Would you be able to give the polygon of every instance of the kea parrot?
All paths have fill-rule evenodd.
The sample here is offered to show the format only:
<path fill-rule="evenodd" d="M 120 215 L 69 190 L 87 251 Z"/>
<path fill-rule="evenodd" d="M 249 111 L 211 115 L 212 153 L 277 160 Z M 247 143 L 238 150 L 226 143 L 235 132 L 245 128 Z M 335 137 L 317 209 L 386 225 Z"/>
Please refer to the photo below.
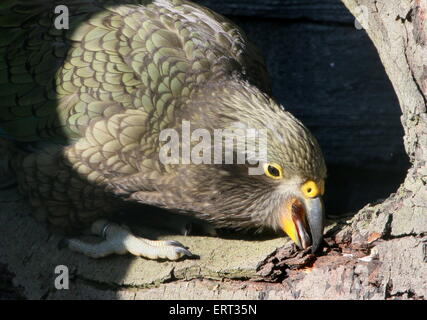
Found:
<path fill-rule="evenodd" d="M 183 0 L 1 0 L 0 7 L 0 136 L 2 149 L 2 179 L 15 178 L 20 190 L 28 197 L 35 217 L 53 227 L 74 235 L 87 231 L 104 238 L 98 243 L 86 243 L 77 236 L 67 236 L 67 248 L 94 258 L 127 253 L 151 259 L 176 260 L 192 256 L 190 249 L 176 241 L 157 241 L 134 236 L 130 228 L 116 222 L 117 215 L 128 203 L 146 210 L 153 206 L 202 220 L 212 227 L 239 230 L 272 230 L 286 233 L 299 248 L 317 250 L 322 241 L 324 225 L 324 209 L 322 198 L 326 176 L 326 165 L 318 142 L 306 127 L 272 98 L 269 77 L 260 51 L 249 41 L 243 31 L 228 19 L 200 5 Z M 184 148 L 196 146 L 200 141 L 163 139 L 164 130 L 173 130 L 180 134 L 186 123 L 214 137 L 216 130 L 252 129 L 264 133 L 266 152 L 264 157 L 250 148 L 250 138 L 239 144 L 236 139 L 219 150 L 220 161 L 205 161 L 211 154 L 209 148 L 196 149 L 203 154 L 203 161 L 184 161 Z M 243 155 L 245 161 L 225 161 L 225 153 L 231 150 L 233 159 Z M 179 149 L 177 161 L 164 161 L 164 157 L 171 160 Z M 163 151 L 167 144 L 172 146 L 168 152 Z M 254 145 L 260 150 L 261 142 Z"/>

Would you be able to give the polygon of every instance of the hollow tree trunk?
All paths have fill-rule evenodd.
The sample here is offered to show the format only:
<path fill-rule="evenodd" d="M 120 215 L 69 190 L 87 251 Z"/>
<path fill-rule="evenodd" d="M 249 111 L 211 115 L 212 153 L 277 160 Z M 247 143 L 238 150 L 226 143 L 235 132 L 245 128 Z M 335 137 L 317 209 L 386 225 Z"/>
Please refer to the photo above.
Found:
<path fill-rule="evenodd" d="M 137 272 L 131 280 L 115 279 L 102 282 L 101 276 L 123 263 L 124 259 L 105 262 L 89 262 L 92 266 L 97 264 L 96 273 L 86 268 L 89 263 L 80 263 L 74 272 L 77 291 L 53 291 L 43 285 L 37 288 L 23 288 L 26 297 L 63 298 L 95 298 L 166 299 L 171 298 L 196 299 L 294 299 L 314 298 L 323 299 L 370 299 L 403 298 L 422 299 L 427 297 L 427 64 L 427 0 L 341 0 L 366 30 L 378 51 L 381 60 L 397 94 L 402 111 L 402 123 L 405 132 L 404 143 L 412 164 L 403 183 L 395 193 L 381 203 L 366 206 L 348 222 L 338 223 L 328 231 L 326 238 L 329 246 L 319 258 L 295 252 L 288 246 L 279 248 L 257 262 L 262 253 L 243 259 L 234 247 L 250 244 L 203 239 L 203 247 L 221 248 L 221 255 L 215 256 L 212 248 L 212 261 L 232 259 L 236 256 L 246 264 L 241 265 L 213 266 L 211 261 L 202 267 L 194 263 L 162 264 L 162 268 L 149 261 L 144 264 L 127 259 L 129 266 L 139 264 L 146 268 L 153 267 L 157 268 L 151 276 L 153 280 L 140 279 Z M 10 250 L 7 243 L 0 247 L 0 255 L 16 275 L 14 284 L 24 287 L 26 282 L 32 285 L 45 276 L 41 272 L 35 278 L 28 268 L 18 269 L 18 265 L 40 265 L 43 270 L 51 268 L 46 259 L 58 261 L 48 256 L 53 252 L 54 244 L 44 234 L 37 240 L 33 234 L 42 234 L 42 229 L 34 230 L 33 222 L 13 220 L 14 215 L 10 214 L 10 218 L 4 218 L 3 223 L 9 236 L 9 243 L 29 242 L 18 249 Z M 17 201 L 13 202 L 7 195 L 0 208 L 7 206 L 13 211 L 24 210 Z M 264 244 L 264 250 L 256 243 L 250 248 L 243 248 L 244 256 L 258 249 L 267 251 L 274 247 L 275 243 Z M 17 250 L 28 253 L 22 257 L 18 256 Z M 26 234 L 26 238 L 20 235 L 21 230 Z M 60 259 L 69 258 L 66 253 Z M 114 287 L 107 285 L 115 281 Z"/>

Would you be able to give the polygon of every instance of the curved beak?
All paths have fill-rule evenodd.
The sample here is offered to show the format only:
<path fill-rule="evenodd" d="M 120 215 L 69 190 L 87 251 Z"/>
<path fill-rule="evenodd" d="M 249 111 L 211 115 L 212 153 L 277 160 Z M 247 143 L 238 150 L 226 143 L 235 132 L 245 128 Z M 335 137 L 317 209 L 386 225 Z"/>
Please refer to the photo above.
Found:
<path fill-rule="evenodd" d="M 324 208 L 322 200 L 320 196 L 312 198 L 306 198 L 301 201 L 296 198 L 292 198 L 285 207 L 281 220 L 282 228 L 285 232 L 295 243 L 300 248 L 305 249 L 311 245 L 312 245 L 311 252 L 316 252 L 322 242 L 324 225 Z"/>
<path fill-rule="evenodd" d="M 312 243 L 312 249 L 311 249 L 313 253 L 317 251 L 323 238 L 324 222 L 324 209 L 323 202 L 320 196 L 318 197 L 309 199 L 305 199 L 306 212 L 306 216 L 308 224 L 310 231 Z"/>

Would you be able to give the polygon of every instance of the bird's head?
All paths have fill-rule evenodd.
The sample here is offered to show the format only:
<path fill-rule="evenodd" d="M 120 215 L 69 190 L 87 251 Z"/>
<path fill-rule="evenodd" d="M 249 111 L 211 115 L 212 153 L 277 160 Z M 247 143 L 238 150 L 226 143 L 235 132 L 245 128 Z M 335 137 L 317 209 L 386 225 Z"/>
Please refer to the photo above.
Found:
<path fill-rule="evenodd" d="M 315 252 L 322 240 L 324 224 L 324 209 L 322 201 L 326 171 L 323 155 L 315 138 L 303 124 L 266 95 L 248 84 L 244 84 L 208 88 L 190 110 L 194 115 L 192 119 L 197 128 L 209 128 L 213 135 L 216 128 L 225 129 L 246 134 L 252 129 L 261 134 L 254 139 L 228 141 L 223 138 L 222 163 L 194 165 L 190 169 L 183 167 L 184 177 L 181 181 L 184 189 L 188 189 L 187 196 L 192 202 L 202 204 L 197 211 L 202 212 L 207 219 L 220 226 L 239 229 L 258 228 L 270 228 L 283 231 L 301 248 L 311 247 Z M 232 149 L 233 163 L 226 162 L 226 151 Z M 266 152 L 261 154 L 262 140 L 266 143 Z M 243 154 L 245 161 L 238 161 Z M 186 183 L 191 184 L 191 188 L 186 188 Z M 255 148 L 248 145 L 255 142 Z"/>

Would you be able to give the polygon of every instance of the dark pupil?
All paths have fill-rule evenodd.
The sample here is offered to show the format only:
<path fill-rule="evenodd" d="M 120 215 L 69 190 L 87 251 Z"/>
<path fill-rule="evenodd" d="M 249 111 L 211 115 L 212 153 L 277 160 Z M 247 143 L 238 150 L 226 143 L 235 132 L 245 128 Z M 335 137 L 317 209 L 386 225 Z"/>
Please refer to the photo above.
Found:
<path fill-rule="evenodd" d="M 276 168 L 272 166 L 269 166 L 268 169 L 269 173 L 273 176 L 278 177 L 280 174 L 279 170 Z"/>

